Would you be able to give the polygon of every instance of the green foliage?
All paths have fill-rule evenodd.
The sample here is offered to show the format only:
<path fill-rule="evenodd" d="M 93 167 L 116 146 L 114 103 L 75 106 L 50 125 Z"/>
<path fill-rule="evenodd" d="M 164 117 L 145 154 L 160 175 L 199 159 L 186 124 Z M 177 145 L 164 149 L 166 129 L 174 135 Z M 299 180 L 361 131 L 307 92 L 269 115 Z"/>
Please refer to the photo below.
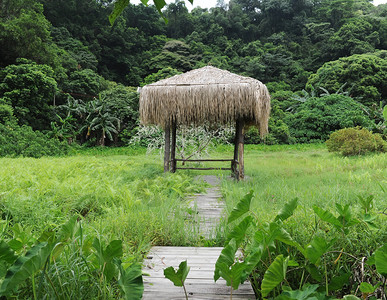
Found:
<path fill-rule="evenodd" d="M 53 101 L 57 88 L 57 84 L 53 77 L 54 73 L 53 69 L 46 65 L 40 65 L 24 59 L 19 59 L 17 65 L 9 65 L 0 71 L 0 98 L 13 108 L 13 115 L 17 118 L 20 125 L 28 125 L 37 130 L 49 129 L 51 109 L 50 105 Z"/>
<path fill-rule="evenodd" d="M 137 300 L 142 299 L 142 296 L 144 288 L 143 281 L 141 265 L 139 264 L 133 264 L 125 270 L 123 268 L 120 261 L 115 260 L 119 269 L 120 275 L 118 281 L 119 286 L 123 294 L 123 298 L 126 300 Z"/>
<path fill-rule="evenodd" d="M 9 124 L 0 124 L 0 157 L 7 156 L 14 157 L 21 156 L 38 158 L 44 156 L 60 156 L 69 153 L 70 148 L 67 144 L 56 139 L 54 139 L 38 131 L 34 131 L 31 127 L 25 125 L 21 126 Z"/>
<path fill-rule="evenodd" d="M 373 134 L 367 130 L 363 128 L 355 127 L 357 128 L 347 128 L 339 130 L 331 134 L 329 138 L 326 143 L 329 152 L 338 152 L 344 156 L 359 155 L 370 153 L 381 152 L 387 152 L 387 143 L 377 134 Z"/>
<path fill-rule="evenodd" d="M 12 120 L 13 116 L 13 111 L 12 106 L 5 104 L 0 104 L 0 124 L 4 124 L 9 122 Z"/>
<path fill-rule="evenodd" d="M 366 106 L 370 106 L 374 103 L 379 103 L 380 100 L 386 99 L 387 95 L 387 92 L 384 85 L 387 79 L 387 72 L 386 51 L 380 51 L 374 53 L 354 55 L 325 63 L 315 74 L 311 75 L 307 83 L 308 88 L 320 86 L 326 88 L 328 91 L 333 92 L 339 89 L 339 87 L 346 83 L 351 87 L 351 97 L 358 97 L 360 102 Z"/>
<path fill-rule="evenodd" d="M 386 276 L 387 274 L 387 243 L 380 248 L 375 251 L 375 265 L 377 270 L 381 275 Z"/>
<path fill-rule="evenodd" d="M 262 281 L 261 290 L 262 297 L 266 297 L 273 289 L 285 279 L 288 265 L 289 257 L 285 258 L 284 259 L 283 255 L 278 255 L 274 260 L 273 262 L 268 268 L 265 273 Z"/>
<path fill-rule="evenodd" d="M 142 86 L 164 79 L 171 77 L 175 75 L 182 74 L 179 71 L 170 67 L 166 67 L 166 68 L 161 69 L 155 73 L 151 74 L 144 78 L 144 80 L 142 84 L 140 85 Z"/>
<path fill-rule="evenodd" d="M 291 135 L 296 138 L 298 142 L 302 142 L 325 141 L 333 131 L 338 130 L 343 128 L 359 126 L 366 127 L 372 127 L 372 123 L 368 118 L 363 110 L 363 106 L 351 98 L 347 96 L 335 94 L 325 96 L 308 98 L 308 100 L 300 104 L 295 113 L 287 116 L 286 121 L 290 128 Z"/>
<path fill-rule="evenodd" d="M 187 261 L 184 261 L 179 264 L 179 268 L 176 272 L 173 267 L 169 267 L 165 269 L 164 270 L 164 275 L 165 277 L 173 282 L 175 286 L 183 286 L 190 269 L 191 268 L 187 266 Z"/>

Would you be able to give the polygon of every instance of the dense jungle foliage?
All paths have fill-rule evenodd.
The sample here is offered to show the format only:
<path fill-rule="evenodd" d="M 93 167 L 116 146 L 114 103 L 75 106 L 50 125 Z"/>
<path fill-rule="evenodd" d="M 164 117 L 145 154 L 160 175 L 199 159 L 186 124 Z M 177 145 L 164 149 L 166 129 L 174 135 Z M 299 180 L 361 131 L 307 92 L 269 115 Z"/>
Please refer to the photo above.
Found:
<path fill-rule="evenodd" d="M 258 79 L 268 86 L 272 96 L 272 113 L 269 126 L 270 134 L 262 141 L 253 127 L 246 134 L 246 142 L 270 144 L 325 141 L 330 133 L 341 128 L 361 126 L 386 136 L 386 125 L 382 112 L 387 100 L 387 3 L 376 7 L 368 0 L 231 0 L 228 4 L 219 0 L 215 8 L 205 9 L 198 7 L 189 12 L 183 0 L 165 6 L 163 12 L 169 23 L 151 6 L 129 4 L 111 27 L 109 20 L 114 4 L 109 0 L 2 0 L 0 4 L 0 122 L 4 138 L 29 130 L 42 132 L 48 139 L 70 144 L 74 142 L 89 145 L 125 145 L 138 130 L 138 98 L 137 87 L 202 66 L 210 65 Z M 22 150 L 16 152 L 10 147 L 0 147 L 0 156 L 24 154 Z M 58 148 L 55 144 L 48 148 Z"/>

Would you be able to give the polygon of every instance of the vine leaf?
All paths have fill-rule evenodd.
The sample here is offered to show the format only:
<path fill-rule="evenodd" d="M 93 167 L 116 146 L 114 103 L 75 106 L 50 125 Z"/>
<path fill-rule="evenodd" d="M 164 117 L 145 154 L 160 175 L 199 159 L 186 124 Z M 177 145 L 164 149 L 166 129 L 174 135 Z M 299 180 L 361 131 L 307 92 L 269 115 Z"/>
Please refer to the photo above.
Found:
<path fill-rule="evenodd" d="M 277 256 L 273 262 L 266 271 L 263 278 L 261 286 L 261 291 L 262 297 L 266 297 L 273 289 L 285 279 L 288 263 L 289 257 L 285 258 L 284 258 L 282 254 Z"/>
<path fill-rule="evenodd" d="M 253 195 L 253 190 L 252 190 L 247 194 L 239 201 L 237 205 L 232 211 L 228 219 L 228 224 L 237 219 L 246 213 L 250 210 L 250 206 Z"/>

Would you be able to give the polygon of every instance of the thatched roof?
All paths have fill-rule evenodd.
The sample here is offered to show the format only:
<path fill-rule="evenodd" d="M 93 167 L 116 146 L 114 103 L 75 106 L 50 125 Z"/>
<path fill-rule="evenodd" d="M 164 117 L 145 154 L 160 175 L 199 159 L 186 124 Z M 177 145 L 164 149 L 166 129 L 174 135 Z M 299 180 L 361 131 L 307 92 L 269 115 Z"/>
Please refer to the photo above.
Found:
<path fill-rule="evenodd" d="M 185 125 L 193 124 L 198 125 L 208 122 L 218 124 L 227 124 L 241 118 L 248 122 L 252 122 L 259 125 L 261 135 L 266 134 L 268 129 L 268 121 L 270 110 L 270 96 L 266 86 L 256 79 L 237 75 L 211 66 L 201 68 L 147 85 L 142 88 L 140 95 L 140 117 L 143 124 L 154 124 L 164 127 L 172 121 Z"/>

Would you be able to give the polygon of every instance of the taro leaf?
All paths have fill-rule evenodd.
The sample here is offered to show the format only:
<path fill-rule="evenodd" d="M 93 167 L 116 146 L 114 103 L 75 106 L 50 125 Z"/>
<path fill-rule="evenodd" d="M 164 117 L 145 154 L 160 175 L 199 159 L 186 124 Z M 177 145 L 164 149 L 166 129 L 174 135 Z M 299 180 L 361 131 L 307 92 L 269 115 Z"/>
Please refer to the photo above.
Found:
<path fill-rule="evenodd" d="M 241 283 L 243 283 L 248 277 L 259 262 L 261 259 L 263 251 L 263 247 L 261 246 L 259 247 L 255 247 L 251 252 L 245 259 L 245 267 L 242 274 L 241 279 Z"/>
<path fill-rule="evenodd" d="M 387 275 L 387 244 L 384 244 L 383 246 L 376 251 L 375 252 L 375 263 L 377 271 L 382 275 L 386 277 Z"/>
<path fill-rule="evenodd" d="M 42 268 L 50 254 L 53 246 L 53 244 L 48 244 L 47 242 L 43 242 L 36 245 L 29 250 L 26 255 L 18 258 L 8 271 L 2 284 L 0 290 L 0 296 L 6 295 L 13 290 L 17 288 L 17 286 L 33 275 Z"/>
<path fill-rule="evenodd" d="M 311 263 L 318 265 L 320 261 L 321 256 L 328 251 L 328 250 L 332 245 L 334 241 L 331 241 L 329 244 L 323 237 L 317 236 L 315 236 L 311 242 L 306 248 L 304 253 Z"/>
<path fill-rule="evenodd" d="M 359 287 L 361 292 L 364 293 L 368 294 L 373 293 L 374 293 L 376 289 L 377 288 L 372 285 L 366 282 L 362 282 Z"/>
<path fill-rule="evenodd" d="M 326 210 L 320 208 L 316 206 L 313 206 L 313 208 L 314 212 L 318 215 L 320 219 L 333 225 L 341 229 L 342 225 L 336 217 L 330 212 Z"/>
<path fill-rule="evenodd" d="M 111 25 L 113 25 L 116 19 L 129 4 L 130 1 L 128 0 L 116 0 L 116 2 L 114 4 L 114 8 L 112 12 L 109 16 L 109 20 Z"/>
<path fill-rule="evenodd" d="M 318 284 L 313 284 L 315 285 L 307 285 L 303 286 L 301 290 L 287 291 L 285 291 L 281 294 L 288 297 L 291 299 L 303 300 L 305 299 L 309 299 L 313 298 L 311 297 L 315 292 L 319 286 Z"/>
<path fill-rule="evenodd" d="M 285 279 L 289 256 L 285 260 L 282 254 L 277 256 L 273 262 L 266 271 L 263 278 L 261 286 L 261 291 L 262 297 L 266 297 L 273 289 Z"/>
<path fill-rule="evenodd" d="M 328 290 L 331 291 L 341 291 L 344 285 L 345 284 L 349 282 L 349 278 L 351 277 L 351 273 L 346 273 L 332 278 L 328 285 Z"/>
<path fill-rule="evenodd" d="M 253 220 L 251 216 L 248 216 L 245 218 L 236 226 L 234 228 L 228 235 L 226 241 L 227 244 L 233 237 L 236 241 L 236 244 L 239 245 L 243 240 L 245 236 L 246 231 L 250 225 L 252 221 Z"/>
<path fill-rule="evenodd" d="M 275 239 L 284 243 L 288 245 L 296 247 L 304 256 L 304 250 L 301 246 L 300 244 L 293 240 L 293 239 L 289 233 L 286 230 L 276 223 L 275 224 L 274 222 L 270 224 L 270 230 L 273 230 L 276 226 L 276 232 L 274 237 Z"/>
<path fill-rule="evenodd" d="M 117 258 L 122 256 L 123 255 L 122 242 L 121 240 L 114 240 L 110 242 L 110 243 L 106 248 L 104 251 L 104 259 L 106 262 L 110 262 L 113 258 Z"/>
<path fill-rule="evenodd" d="M 343 297 L 343 300 L 362 300 L 354 295 L 347 295 Z"/>
<path fill-rule="evenodd" d="M 320 282 L 324 279 L 323 278 L 320 272 L 316 266 L 312 264 L 310 264 L 306 266 L 306 269 L 309 273 L 313 279 L 319 282 Z"/>
<path fill-rule="evenodd" d="M 297 206 L 298 202 L 298 198 L 294 198 L 294 199 L 284 205 L 284 206 L 280 211 L 276 217 L 275 220 L 276 221 L 280 220 L 283 221 L 287 219 L 291 216 L 292 216 Z"/>
<path fill-rule="evenodd" d="M 175 286 L 183 286 L 190 269 L 191 268 L 187 266 L 187 261 L 184 261 L 179 264 L 179 268 L 176 272 L 175 270 L 172 266 L 165 269 L 164 270 L 164 276 L 168 279 L 173 282 Z"/>
<path fill-rule="evenodd" d="M 249 211 L 251 202 L 253 195 L 253 190 L 252 190 L 247 194 L 239 201 L 237 205 L 232 211 L 228 219 L 228 224 L 237 219 Z"/>
<path fill-rule="evenodd" d="M 219 269 L 218 265 L 219 266 L 220 264 L 224 264 L 228 267 L 229 267 L 234 264 L 235 258 L 235 254 L 237 250 L 237 246 L 235 241 L 233 238 L 223 249 L 215 264 L 214 278 L 215 282 L 220 278 Z"/>
<path fill-rule="evenodd" d="M 121 257 L 123 253 L 122 248 L 122 240 L 114 240 L 107 246 L 104 251 L 103 246 L 100 242 L 98 238 L 95 238 L 93 242 L 93 247 L 96 251 L 95 250 L 95 254 L 98 260 L 99 267 L 102 269 L 105 276 L 109 282 L 116 274 L 116 269 L 113 263 L 113 259 Z"/>
<path fill-rule="evenodd" d="M 68 222 L 62 225 L 58 233 L 58 242 L 64 242 L 68 240 L 68 239 L 72 239 L 75 235 L 79 228 L 79 226 L 77 222 L 78 216 L 75 215 L 68 220 Z"/>
<path fill-rule="evenodd" d="M 14 253 L 14 252 L 6 242 L 2 241 L 0 241 L 0 261 L 4 261 L 7 263 L 12 264 L 17 258 L 17 257 Z"/>
<path fill-rule="evenodd" d="M 234 290 L 237 290 L 241 281 L 242 274 L 245 268 L 245 264 L 237 262 L 229 268 L 224 262 L 218 265 L 220 276 L 226 280 L 226 282 L 227 286 L 231 286 Z"/>
<path fill-rule="evenodd" d="M 123 298 L 126 300 L 138 300 L 142 299 L 143 291 L 144 289 L 141 265 L 137 264 L 133 264 L 125 270 L 123 268 L 120 260 L 115 258 L 115 263 L 119 270 L 119 275 L 118 284 L 123 294 Z"/>

